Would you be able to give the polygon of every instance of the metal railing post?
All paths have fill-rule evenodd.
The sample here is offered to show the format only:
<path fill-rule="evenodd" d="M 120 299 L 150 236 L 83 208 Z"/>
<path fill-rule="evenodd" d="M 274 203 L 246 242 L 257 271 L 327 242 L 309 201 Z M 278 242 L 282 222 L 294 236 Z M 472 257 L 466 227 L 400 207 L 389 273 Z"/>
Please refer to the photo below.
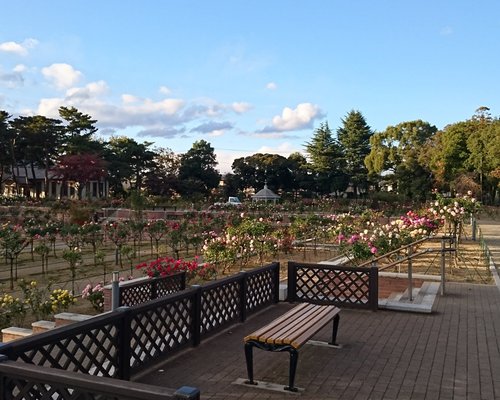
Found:
<path fill-rule="evenodd" d="M 287 285 L 288 289 L 288 301 L 292 303 L 295 302 L 296 298 L 296 278 L 297 280 L 296 271 L 296 264 L 293 262 L 288 261 L 288 281 Z"/>
<path fill-rule="evenodd" d="M 443 237 L 441 241 L 441 291 L 441 295 L 445 295 L 445 255 L 446 257 L 445 240 L 448 238 Z"/>
<path fill-rule="evenodd" d="M 119 276 L 119 272 L 115 270 L 112 274 L 112 283 L 111 304 L 111 310 L 113 311 L 117 309 L 120 305 L 120 297 Z"/>
<path fill-rule="evenodd" d="M 409 300 L 413 302 L 413 290 L 412 271 L 412 262 L 413 246 L 410 246 L 408 250 L 408 270 L 409 288 L 408 286 L 409 294 Z"/>
<path fill-rule="evenodd" d="M 472 238 L 473 241 L 476 241 L 476 237 L 477 223 L 475 218 L 473 217 L 475 216 L 471 216 L 471 220 Z"/>
<path fill-rule="evenodd" d="M 192 318 L 192 336 L 193 346 L 195 347 L 199 345 L 201 341 L 201 317 L 202 309 L 201 305 L 202 301 L 202 287 L 199 285 L 192 285 L 192 288 L 196 290 L 193 295 Z"/>
<path fill-rule="evenodd" d="M 123 313 L 119 323 L 118 346 L 118 378 L 124 380 L 129 381 L 131 376 L 131 369 L 130 365 L 131 355 L 131 323 L 130 316 L 131 312 L 129 307 L 119 307 L 116 311 Z"/>
<path fill-rule="evenodd" d="M 241 277 L 239 303 L 240 301 L 240 320 L 241 322 L 245 322 L 246 318 L 246 306 L 247 302 L 248 280 L 248 273 L 243 271 L 239 273 Z"/>
<path fill-rule="evenodd" d="M 368 301 L 372 310 L 373 311 L 377 311 L 378 307 L 379 288 L 378 285 L 378 269 L 376 261 L 374 261 L 371 266 L 369 272 L 369 297 Z"/>

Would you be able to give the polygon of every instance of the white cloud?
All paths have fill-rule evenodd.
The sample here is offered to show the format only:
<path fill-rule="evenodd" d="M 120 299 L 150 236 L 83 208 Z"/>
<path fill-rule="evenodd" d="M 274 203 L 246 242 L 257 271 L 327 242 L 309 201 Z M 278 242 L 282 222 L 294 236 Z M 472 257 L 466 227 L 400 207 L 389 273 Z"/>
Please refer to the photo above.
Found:
<path fill-rule="evenodd" d="M 9 88 L 15 88 L 23 85 L 24 82 L 24 78 L 21 70 L 18 69 L 17 66 L 10 72 L 3 72 L 0 65 L 0 84 L 5 86 Z"/>
<path fill-rule="evenodd" d="M 259 132 L 261 133 L 268 133 L 300 130 L 311 127 L 315 119 L 323 117 L 323 114 L 318 106 L 310 103 L 301 103 L 294 109 L 287 107 L 284 108 L 281 115 L 274 116 L 272 119 L 272 125 L 266 127 Z"/>
<path fill-rule="evenodd" d="M 80 71 L 75 70 L 71 65 L 64 63 L 55 63 L 47 67 L 42 68 L 42 73 L 46 79 L 50 81 L 59 89 L 66 89 L 71 87 L 77 83 L 81 79 L 83 75 Z"/>
<path fill-rule="evenodd" d="M 241 114 L 246 112 L 253 108 L 251 104 L 244 102 L 233 102 L 231 106 L 232 110 L 238 114 Z"/>
<path fill-rule="evenodd" d="M 160 101 L 155 101 L 148 99 L 144 99 L 128 94 L 121 95 L 122 103 L 118 105 L 112 104 L 105 97 L 109 90 L 107 84 L 103 81 L 89 83 L 83 87 L 74 87 L 67 90 L 65 97 L 57 98 L 45 98 L 40 101 L 36 113 L 51 117 L 57 117 L 59 106 L 73 106 L 97 119 L 99 128 L 123 129 L 129 127 L 141 127 L 144 135 L 148 132 L 172 131 L 172 127 L 184 123 L 182 112 L 185 106 L 185 101 L 178 99 L 167 99 Z"/>
<path fill-rule="evenodd" d="M 288 142 L 284 142 L 276 146 L 263 146 L 259 148 L 254 151 L 231 150 L 215 149 L 215 152 L 218 163 L 217 169 L 223 174 L 228 173 L 232 173 L 232 169 L 231 167 L 235 159 L 246 157 L 259 153 L 268 154 L 278 154 L 284 157 L 287 157 L 291 154 L 295 152 L 300 152 L 300 150 L 294 148 L 292 144 Z"/>
<path fill-rule="evenodd" d="M 225 131 L 223 130 L 213 130 L 215 131 L 211 131 L 208 135 L 211 137 L 219 137 L 224 135 Z"/>
<path fill-rule="evenodd" d="M 24 56 L 28 55 L 28 50 L 34 48 L 39 42 L 35 39 L 29 38 L 20 43 L 12 41 L 0 43 L 0 51 L 8 53 L 12 53 L 17 55 Z"/>
<path fill-rule="evenodd" d="M 156 113 L 166 115 L 173 115 L 180 111 L 184 105 L 184 101 L 179 99 L 167 99 L 157 102 L 147 99 L 143 100 L 142 104 L 134 105 L 128 105 L 124 106 L 124 110 L 129 112 L 134 115 L 141 115 L 154 114 Z"/>
<path fill-rule="evenodd" d="M 278 86 L 277 85 L 275 82 L 270 82 L 266 84 L 266 89 L 271 90 L 276 90 Z"/>
<path fill-rule="evenodd" d="M 123 103 L 125 104 L 129 104 L 137 102 L 140 100 L 139 98 L 133 95 L 129 94 L 122 94 L 121 98 Z"/>
<path fill-rule="evenodd" d="M 65 99 L 61 98 L 48 98 L 46 99 L 42 99 L 40 100 L 36 114 L 46 116 L 50 118 L 58 118 L 59 116 L 58 111 L 59 107 L 66 105 Z"/>
<path fill-rule="evenodd" d="M 88 84 L 84 87 L 77 87 L 71 88 L 66 91 L 66 98 L 70 98 L 91 99 L 100 96 L 107 93 L 109 89 L 107 83 L 101 80 L 102 81 L 92 82 Z"/>
<path fill-rule="evenodd" d="M 191 132 L 197 132 L 205 134 L 209 134 L 211 136 L 219 136 L 223 135 L 225 131 L 233 128 L 234 127 L 232 123 L 226 121 L 224 122 L 210 121 L 201 124 L 191 129 Z"/>
<path fill-rule="evenodd" d="M 16 65 L 13 69 L 14 72 L 21 73 L 26 71 L 27 69 L 27 67 L 26 66 L 22 64 L 17 64 L 19 65 Z"/>
<path fill-rule="evenodd" d="M 251 155 L 251 153 L 244 151 L 220 150 L 215 149 L 216 158 L 218 163 L 217 168 L 221 174 L 232 173 L 232 169 L 231 167 L 235 159 L 245 157 Z"/>
<path fill-rule="evenodd" d="M 171 89 L 165 86 L 161 86 L 159 90 L 159 92 L 165 95 L 170 95 L 171 93 Z"/>
<path fill-rule="evenodd" d="M 278 154 L 287 157 L 292 153 L 301 151 L 294 148 L 292 144 L 288 142 L 283 142 L 277 146 L 271 147 L 273 146 L 263 146 L 259 148 L 256 152 L 257 153 L 261 153 Z"/>

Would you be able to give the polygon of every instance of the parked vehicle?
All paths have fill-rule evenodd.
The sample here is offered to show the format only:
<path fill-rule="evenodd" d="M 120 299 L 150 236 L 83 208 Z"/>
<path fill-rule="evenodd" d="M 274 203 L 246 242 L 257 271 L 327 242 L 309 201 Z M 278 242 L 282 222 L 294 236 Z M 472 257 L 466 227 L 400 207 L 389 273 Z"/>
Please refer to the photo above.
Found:
<path fill-rule="evenodd" d="M 220 207 L 229 206 L 233 206 L 237 207 L 242 205 L 242 204 L 238 197 L 233 196 L 229 196 L 227 202 L 218 202 L 213 205 L 213 206 Z"/>

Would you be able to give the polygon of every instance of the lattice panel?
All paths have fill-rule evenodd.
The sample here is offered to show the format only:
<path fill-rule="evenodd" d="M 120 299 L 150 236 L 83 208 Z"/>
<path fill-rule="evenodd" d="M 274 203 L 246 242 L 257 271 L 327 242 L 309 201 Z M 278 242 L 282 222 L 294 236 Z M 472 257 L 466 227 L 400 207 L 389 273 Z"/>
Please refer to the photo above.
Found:
<path fill-rule="evenodd" d="M 235 281 L 224 285 L 212 288 L 202 292 L 202 298 L 201 327 L 200 331 L 202 335 L 212 331 L 228 323 L 233 322 L 239 319 L 241 314 L 240 305 L 240 300 L 241 282 Z"/>
<path fill-rule="evenodd" d="M 139 304 L 141 304 L 153 299 L 164 297 L 169 294 L 177 292 L 184 288 L 185 273 L 179 273 L 174 275 L 161 278 L 149 279 L 141 283 L 137 283 L 133 285 L 120 287 L 120 306 L 133 306 Z"/>
<path fill-rule="evenodd" d="M 191 330 L 192 322 L 191 312 L 193 305 L 191 297 L 177 300 L 171 303 L 147 310 L 133 316 L 131 323 L 131 368 L 140 369 L 142 365 L 148 364 L 158 358 L 163 358 L 168 354 L 181 347 L 191 342 L 192 334 Z"/>
<path fill-rule="evenodd" d="M 369 276 L 368 272 L 360 271 L 350 271 L 326 269 L 299 267 L 296 272 L 297 276 L 296 287 L 296 295 L 298 299 L 313 301 L 320 303 L 341 303 L 346 304 L 364 305 L 368 304 L 369 298 Z"/>
<path fill-rule="evenodd" d="M 273 303 L 275 294 L 274 292 L 275 288 L 274 281 L 274 272 L 268 269 L 256 274 L 249 275 L 247 282 L 247 298 L 246 308 L 249 313 L 265 305 Z"/>
<path fill-rule="evenodd" d="M 157 286 L 156 290 L 157 292 L 156 296 L 159 298 L 167 296 L 168 294 L 175 293 L 181 290 L 183 286 L 183 282 L 185 278 L 185 274 L 181 274 L 177 275 L 174 275 L 170 277 L 170 279 L 157 280 Z"/>
<path fill-rule="evenodd" d="M 152 291 L 149 283 L 142 285 L 137 285 L 129 287 L 120 287 L 120 306 L 131 306 L 144 303 L 151 300 Z"/>
<path fill-rule="evenodd" d="M 75 372 L 81 372 L 93 375 L 111 377 L 115 377 L 118 372 L 118 345 L 117 340 L 118 334 L 118 330 L 116 326 L 111 324 L 107 324 L 98 328 L 79 333 L 44 345 L 36 346 L 34 345 L 32 349 L 20 354 L 16 354 L 22 361 L 41 366 L 52 367 Z"/>
<path fill-rule="evenodd" d="M 65 384 L 58 385 L 39 382 L 26 381 L 21 379 L 13 379 L 6 377 L 4 378 L 5 386 L 10 389 L 4 393 L 2 399 L 9 400 L 25 400 L 29 399 L 44 400 L 93 400 L 98 398 L 100 400 L 127 400 L 122 397 L 102 395 L 102 394 L 96 396 L 95 392 L 91 392 L 87 390 L 68 388 Z"/>

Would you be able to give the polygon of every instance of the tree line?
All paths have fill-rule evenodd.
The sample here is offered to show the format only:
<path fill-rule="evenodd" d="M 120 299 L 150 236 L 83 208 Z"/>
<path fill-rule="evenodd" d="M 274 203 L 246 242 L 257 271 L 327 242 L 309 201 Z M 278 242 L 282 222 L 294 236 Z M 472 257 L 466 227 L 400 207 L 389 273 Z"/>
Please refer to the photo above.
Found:
<path fill-rule="evenodd" d="M 365 196 L 369 193 L 390 189 L 404 198 L 415 200 L 427 200 L 433 188 L 443 192 L 473 193 L 487 204 L 498 200 L 500 176 L 500 121 L 498 117 L 492 117 L 487 107 L 480 107 L 470 119 L 450 124 L 440 130 L 430 123 L 420 120 L 402 122 L 379 133 L 371 128 L 360 111 L 352 110 L 341 120 L 341 125 L 333 132 L 327 121 L 323 122 L 313 132 L 310 140 L 304 144 L 304 153 L 293 153 L 286 157 L 276 154 L 255 154 L 233 160 L 232 172 L 221 177 L 217 169 L 217 161 L 213 147 L 204 140 L 196 141 L 185 154 L 176 154 L 169 148 L 154 147 L 152 142 L 139 143 L 125 136 L 112 137 L 107 141 L 97 136 L 96 120 L 73 107 L 59 107 L 59 120 L 42 116 L 21 116 L 14 118 L 5 111 L 0 111 L 0 176 L 2 183 L 7 175 L 15 179 L 20 170 L 24 170 L 24 176 L 38 168 L 45 170 L 45 181 L 48 186 L 49 177 L 76 182 L 80 192 L 87 182 L 106 177 L 113 196 L 126 196 L 134 191 L 167 198 L 181 197 L 193 200 L 207 199 L 214 195 L 223 197 L 240 193 L 249 188 L 259 190 L 266 183 L 272 189 L 290 198 L 324 196 Z M 225 185 L 218 186 L 222 178 Z M 37 189 L 35 196 L 41 195 Z"/>

